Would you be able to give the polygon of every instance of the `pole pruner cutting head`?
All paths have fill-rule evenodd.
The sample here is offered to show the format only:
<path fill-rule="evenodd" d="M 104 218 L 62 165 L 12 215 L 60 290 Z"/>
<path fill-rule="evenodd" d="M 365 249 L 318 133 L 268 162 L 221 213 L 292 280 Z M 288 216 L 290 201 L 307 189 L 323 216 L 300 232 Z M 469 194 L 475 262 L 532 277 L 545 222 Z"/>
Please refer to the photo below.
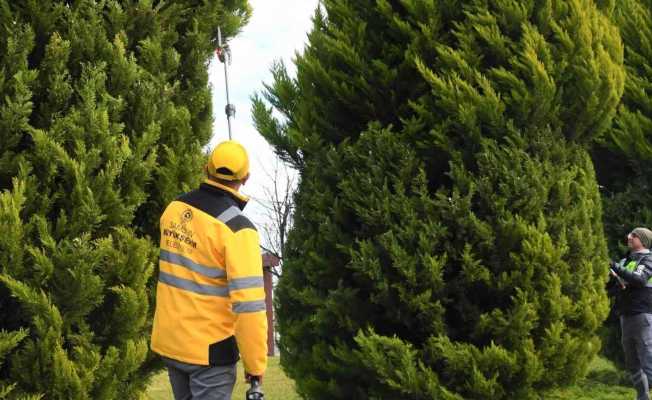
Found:
<path fill-rule="evenodd" d="M 228 45 L 223 45 L 225 46 L 217 47 L 215 50 L 216 55 L 220 62 L 224 63 L 228 61 L 229 65 L 231 62 L 231 51 Z"/>

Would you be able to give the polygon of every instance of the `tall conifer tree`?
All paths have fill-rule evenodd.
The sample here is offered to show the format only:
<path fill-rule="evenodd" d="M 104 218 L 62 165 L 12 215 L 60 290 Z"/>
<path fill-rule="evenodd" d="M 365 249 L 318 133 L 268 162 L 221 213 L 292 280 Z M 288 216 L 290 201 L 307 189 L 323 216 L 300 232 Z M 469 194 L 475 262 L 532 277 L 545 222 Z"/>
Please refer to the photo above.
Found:
<path fill-rule="evenodd" d="M 627 77 L 624 94 L 612 127 L 604 136 L 593 152 L 593 157 L 603 193 L 605 209 L 605 227 L 609 241 L 609 249 L 614 258 L 626 251 L 624 236 L 635 226 L 652 226 L 652 198 L 650 181 L 652 154 L 652 0 L 623 0 L 611 13 L 612 18 L 619 27 L 625 49 L 625 62 Z"/>
<path fill-rule="evenodd" d="M 652 175 L 652 0 L 624 0 L 617 2 L 617 7 L 611 7 L 609 15 L 619 28 L 625 49 L 624 60 L 627 76 L 624 93 L 612 126 L 592 150 L 592 156 L 596 169 L 603 199 L 605 232 L 608 240 L 610 258 L 616 260 L 623 257 L 627 249 L 625 237 L 630 230 L 638 226 L 652 227 L 652 185 L 650 184 Z M 615 315 L 611 315 L 604 329 L 604 353 L 613 361 L 619 364 L 624 363 L 619 322 Z"/>
<path fill-rule="evenodd" d="M 172 197 L 198 182 L 203 160 L 202 148 L 210 139 L 212 115 L 206 65 L 216 44 L 218 23 L 226 35 L 234 35 L 251 14 L 246 0 L 226 1 L 35 1 L 0 0 L 0 251 L 0 398 L 95 399 L 135 399 L 143 392 L 153 368 L 148 357 L 151 285 L 157 246 L 159 212 Z"/>
<path fill-rule="evenodd" d="M 276 292 L 283 366 L 303 394 L 312 399 L 536 399 L 538 389 L 569 383 L 580 377 L 601 345 L 595 333 L 607 313 L 607 300 L 603 290 L 607 259 L 600 200 L 593 167 L 585 146 L 608 127 L 623 90 L 622 46 L 617 30 L 590 0 L 553 1 L 363 1 L 325 0 L 317 13 L 305 53 L 297 58 L 297 78 L 291 79 L 281 64 L 264 96 L 286 119 L 279 122 L 259 97 L 254 101 L 257 126 L 282 158 L 296 166 L 301 173 L 294 224 L 287 246 L 283 277 Z"/>

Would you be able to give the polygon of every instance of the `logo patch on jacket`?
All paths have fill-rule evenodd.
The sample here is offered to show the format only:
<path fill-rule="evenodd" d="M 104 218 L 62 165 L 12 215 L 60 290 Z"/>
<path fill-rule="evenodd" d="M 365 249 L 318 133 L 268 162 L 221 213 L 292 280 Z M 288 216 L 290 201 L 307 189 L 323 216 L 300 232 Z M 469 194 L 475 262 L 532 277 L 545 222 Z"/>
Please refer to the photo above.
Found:
<path fill-rule="evenodd" d="M 181 216 L 182 224 L 186 223 L 192 220 L 193 216 L 191 209 L 188 209 L 184 210 Z"/>

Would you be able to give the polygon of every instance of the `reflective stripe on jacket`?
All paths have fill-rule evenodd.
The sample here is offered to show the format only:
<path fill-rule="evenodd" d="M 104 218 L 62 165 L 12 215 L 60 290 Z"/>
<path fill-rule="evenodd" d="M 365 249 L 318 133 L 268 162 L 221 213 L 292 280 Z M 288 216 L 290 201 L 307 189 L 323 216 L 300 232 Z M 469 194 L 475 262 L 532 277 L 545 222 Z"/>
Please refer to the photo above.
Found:
<path fill-rule="evenodd" d="M 187 363 L 201 365 L 223 365 L 237 361 L 239 350 L 247 372 L 254 375 L 263 375 L 267 361 L 267 325 L 262 265 L 258 234 L 254 226 L 241 212 L 246 202 L 245 198 L 229 188 L 207 180 L 200 188 L 181 196 L 168 205 L 160 220 L 161 237 L 156 305 L 151 345 L 152 350 L 166 357 Z"/>

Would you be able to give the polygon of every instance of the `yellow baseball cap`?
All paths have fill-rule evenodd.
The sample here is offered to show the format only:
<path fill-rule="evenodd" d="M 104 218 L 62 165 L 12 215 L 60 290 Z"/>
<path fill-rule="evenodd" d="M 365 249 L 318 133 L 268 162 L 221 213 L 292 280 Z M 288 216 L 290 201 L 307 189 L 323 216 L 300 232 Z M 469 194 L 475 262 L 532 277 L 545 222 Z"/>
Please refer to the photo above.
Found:
<path fill-rule="evenodd" d="M 239 143 L 233 140 L 228 140 L 220 143 L 215 147 L 210 156 L 206 166 L 208 175 L 217 178 L 230 181 L 243 180 L 249 175 L 249 162 L 247 153 L 244 147 Z"/>

